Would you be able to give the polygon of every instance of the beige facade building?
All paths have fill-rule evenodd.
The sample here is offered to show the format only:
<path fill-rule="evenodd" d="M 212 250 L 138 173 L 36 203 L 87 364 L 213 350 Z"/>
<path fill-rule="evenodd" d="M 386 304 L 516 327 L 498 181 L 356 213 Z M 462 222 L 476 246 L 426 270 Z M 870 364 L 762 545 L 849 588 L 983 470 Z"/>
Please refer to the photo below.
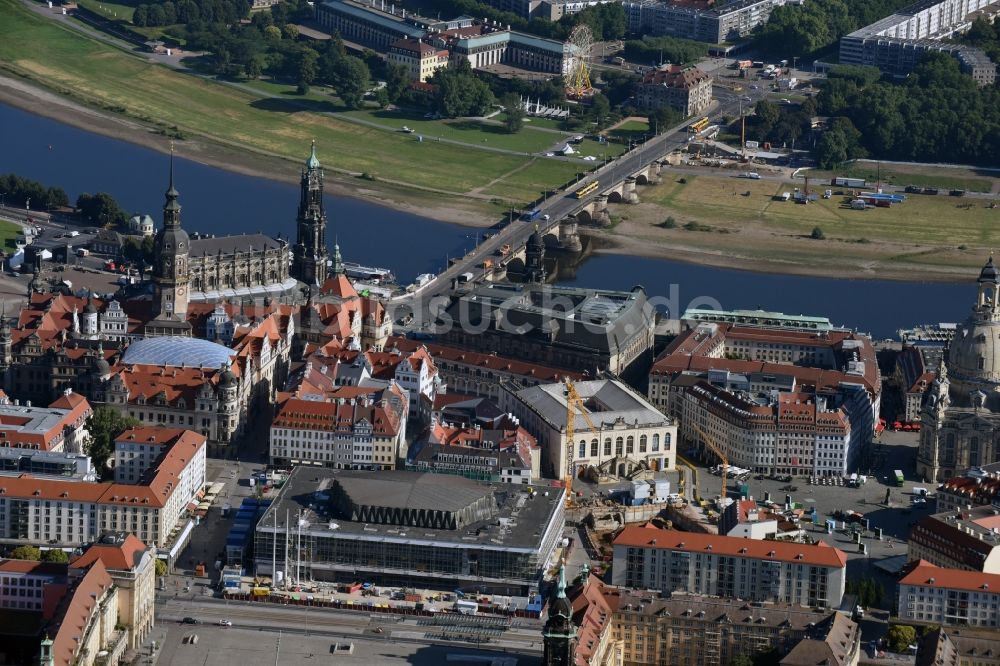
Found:
<path fill-rule="evenodd" d="M 981 506 L 972 509 L 935 514 L 919 520 L 911 529 L 907 553 L 909 561 L 924 560 L 938 567 L 980 572 L 1000 575 L 1000 516 L 996 515 L 993 506 Z"/>
<path fill-rule="evenodd" d="M 900 619 L 939 625 L 959 625 L 979 628 L 1000 629 L 1000 575 L 943 568 L 920 562 L 898 583 L 897 613 Z"/>
<path fill-rule="evenodd" d="M 390 46 L 387 56 L 388 61 L 406 67 L 412 81 L 427 82 L 437 70 L 448 66 L 449 58 L 449 52 L 445 49 L 438 49 L 423 41 L 411 38 L 398 40 Z"/>
<path fill-rule="evenodd" d="M 642 82 L 638 84 L 636 91 L 636 102 L 639 108 L 650 111 L 665 107 L 671 108 L 682 113 L 685 117 L 704 114 L 710 107 L 712 99 L 712 77 L 694 66 L 665 65 L 645 74 Z"/>

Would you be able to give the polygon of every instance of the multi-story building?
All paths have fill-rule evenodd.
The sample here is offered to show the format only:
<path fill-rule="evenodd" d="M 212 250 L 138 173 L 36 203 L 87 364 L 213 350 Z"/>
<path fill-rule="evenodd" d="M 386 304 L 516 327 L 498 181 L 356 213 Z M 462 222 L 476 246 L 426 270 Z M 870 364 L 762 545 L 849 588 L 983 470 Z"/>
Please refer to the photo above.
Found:
<path fill-rule="evenodd" d="M 89 456 L 81 453 L 23 450 L 15 448 L 0 448 L 0 476 L 18 476 L 26 473 L 41 478 L 51 478 L 91 482 L 97 480 L 97 472 Z"/>
<path fill-rule="evenodd" d="M 908 346 L 903 348 L 897 358 L 892 379 L 896 389 L 902 394 L 903 404 L 903 412 L 896 416 L 897 420 L 908 422 L 916 422 L 920 420 L 923 399 L 926 392 L 936 377 L 935 373 L 926 367 L 924 355 L 919 347 Z"/>
<path fill-rule="evenodd" d="M 450 392 L 480 396 L 499 401 L 503 392 L 501 384 L 525 388 L 541 384 L 558 383 L 567 378 L 575 382 L 587 378 L 586 374 L 569 370 L 559 369 L 487 352 L 474 352 L 429 341 L 416 341 L 394 335 L 388 339 L 385 350 L 393 353 L 408 354 L 422 347 L 430 353 L 443 385 L 447 386 Z"/>
<path fill-rule="evenodd" d="M 255 565 L 258 576 L 280 572 L 289 586 L 308 580 L 367 580 L 375 583 L 447 589 L 474 587 L 481 592 L 521 595 L 536 588 L 562 534 L 564 525 L 565 493 L 560 491 L 541 493 L 517 486 L 484 484 L 457 476 L 397 471 L 352 471 L 296 466 L 255 530 Z M 275 538 L 282 544 L 289 538 L 300 540 L 303 558 L 296 558 L 288 549 L 278 548 L 279 557 L 272 558 Z"/>
<path fill-rule="evenodd" d="M 790 521 L 784 516 L 768 509 L 759 507 L 754 499 L 741 499 L 731 503 L 723 510 L 719 520 L 719 534 L 727 536 L 759 540 L 768 539 L 796 540 L 806 533 L 799 525 Z"/>
<path fill-rule="evenodd" d="M 807 331 L 723 322 L 702 321 L 676 338 L 653 366 L 649 379 L 649 400 L 662 411 L 679 417 L 681 439 L 703 445 L 703 435 L 714 438 L 714 444 L 725 451 L 731 463 L 765 473 L 812 475 L 840 475 L 854 466 L 873 436 L 881 403 L 881 380 L 873 346 L 869 337 L 846 330 Z"/>
<path fill-rule="evenodd" d="M 926 392 L 921 415 L 920 440 L 917 456 L 917 473 L 929 481 L 945 481 L 964 470 L 1000 461 L 1000 354 L 991 342 L 1000 334 L 1000 274 L 991 257 L 980 272 L 977 282 L 977 296 L 969 318 L 956 329 L 949 346 L 946 361 L 938 365 L 936 378 Z"/>
<path fill-rule="evenodd" d="M 740 656 L 748 656 L 773 649 L 778 656 L 789 660 L 780 663 L 838 666 L 854 666 L 860 654 L 860 631 L 856 624 L 838 612 L 783 603 L 761 602 L 749 604 L 745 601 L 682 593 L 666 595 L 651 591 L 629 590 L 604 583 L 599 578 L 585 571 L 580 579 L 565 592 L 572 606 L 572 619 L 577 631 L 576 664 L 583 666 L 614 666 L 625 663 L 634 666 L 656 666 L 663 664 L 682 666 L 726 666 Z M 800 660 L 808 653 L 812 661 Z"/>
<path fill-rule="evenodd" d="M 615 538 L 611 583 L 618 586 L 659 590 L 665 593 L 681 592 L 759 601 L 775 601 L 808 606 L 839 607 L 844 596 L 847 557 L 843 552 L 822 542 L 814 545 L 748 539 L 643 527 L 627 527 Z"/>
<path fill-rule="evenodd" d="M 577 475 L 590 468 L 607 475 L 629 477 L 642 470 L 669 470 L 675 467 L 677 426 L 619 379 L 603 379 L 575 383 L 575 390 L 584 403 L 570 408 L 563 384 L 548 384 L 517 390 L 507 388 L 500 407 L 513 414 L 528 431 L 535 435 L 542 450 L 542 473 L 552 478 L 561 478 L 567 474 Z M 574 441 L 568 441 L 567 425 L 570 411 L 573 415 Z"/>
<path fill-rule="evenodd" d="M 627 292 L 618 292 L 547 285 L 503 284 L 480 285 L 468 292 L 457 294 L 446 312 L 452 324 L 440 337 L 445 345 L 517 358 L 529 363 L 538 363 L 579 372 L 590 372 L 594 376 L 605 370 L 618 375 L 628 375 L 631 365 L 641 366 L 651 353 L 655 315 L 641 286 Z"/>
<path fill-rule="evenodd" d="M 943 626 L 956 625 L 995 629 L 1000 627 L 1000 575 L 971 571 L 942 568 L 921 562 L 900 580 L 898 585 L 897 614 L 900 619 Z"/>
<path fill-rule="evenodd" d="M 516 418 L 506 413 L 487 424 L 465 422 L 455 423 L 446 420 L 433 422 L 426 435 L 420 438 L 411 450 L 406 466 L 408 470 L 461 475 L 472 479 L 526 485 L 539 480 L 540 454 L 535 437 L 522 427 Z"/>
<path fill-rule="evenodd" d="M 29 401 L 23 404 L 12 401 L 0 391 L 0 447 L 59 453 L 81 453 L 89 433 L 86 429 L 86 422 L 93 412 L 91 406 L 83 396 L 66 389 L 63 395 L 50 404 L 49 408 L 33 407 Z"/>
<path fill-rule="evenodd" d="M 342 0 L 326 0 L 316 3 L 315 9 L 317 21 L 320 27 L 331 34 L 339 34 L 343 39 L 384 52 L 400 39 L 411 39 L 420 40 L 426 36 L 426 32 L 423 28 L 406 21 L 406 11 L 401 8 L 397 16 L 394 5 L 391 12 L 384 10 L 385 3 L 380 1 L 379 10 L 368 5 Z"/>
<path fill-rule="evenodd" d="M 205 484 L 205 438 L 194 432 L 163 429 L 154 436 L 175 440 L 159 461 L 137 484 L 80 482 L 37 478 L 28 474 L 0 479 L 0 543 L 17 544 L 57 545 L 71 548 L 94 542 L 103 533 L 109 531 L 129 531 L 144 542 L 162 548 L 168 545 L 171 533 L 187 513 L 188 505 Z M 147 433 L 157 429 L 142 429 Z"/>
<path fill-rule="evenodd" d="M 703 1 L 687 2 L 664 2 L 657 0 L 638 0 L 624 3 L 630 33 L 665 35 L 713 43 L 721 43 L 747 36 L 757 27 L 766 22 L 774 8 L 788 4 L 801 4 L 800 0 L 735 0 L 730 2 L 716 3 Z"/>
<path fill-rule="evenodd" d="M 452 63 L 465 59 L 473 69 L 482 69 L 501 64 L 532 71 L 545 72 L 563 77 L 571 71 L 575 64 L 576 58 L 572 44 L 507 30 L 484 31 L 480 35 L 465 35 L 442 42 L 448 46 Z"/>
<path fill-rule="evenodd" d="M 327 393 L 324 400 L 289 398 L 281 405 L 270 427 L 270 457 L 273 464 L 289 464 L 316 465 L 339 469 L 371 469 L 386 470 L 399 468 L 407 457 L 406 428 L 408 410 L 406 393 L 394 383 L 385 388 L 343 387 Z"/>
<path fill-rule="evenodd" d="M 120 532 L 105 534 L 79 557 L 73 560 L 69 566 L 73 569 L 85 569 L 100 560 L 118 589 L 118 624 L 127 627 L 129 636 L 128 647 L 138 651 L 154 625 L 155 579 L 156 549 L 143 543 L 132 534 Z"/>
<path fill-rule="evenodd" d="M 839 59 L 842 64 L 872 66 L 895 75 L 907 75 L 927 52 L 944 52 L 958 58 L 964 71 L 973 76 L 980 85 L 992 85 L 996 77 L 996 67 L 980 49 L 948 42 L 948 38 L 968 30 L 976 17 L 991 17 L 997 13 L 997 0 L 921 0 L 896 13 L 855 31 L 841 38 Z"/>
<path fill-rule="evenodd" d="M 933 629 L 923 634 L 918 641 L 918 647 L 915 659 L 915 666 L 1000 666 L 1000 639 L 995 631 L 988 631 L 949 627 Z"/>
<path fill-rule="evenodd" d="M 668 107 L 680 112 L 686 117 L 705 113 L 710 107 L 712 100 L 712 77 L 694 66 L 664 65 L 656 69 L 646 72 L 642 80 L 636 87 L 636 103 L 638 107 L 647 111 L 654 111 L 659 108 Z"/>
<path fill-rule="evenodd" d="M 1000 574 L 1000 518 L 993 507 L 985 506 L 957 512 L 940 513 L 924 517 L 912 527 L 909 539 L 907 554 L 909 560 L 924 560 L 938 567 L 995 574 Z"/>
<path fill-rule="evenodd" d="M 390 46 L 387 56 L 388 61 L 406 67 L 412 81 L 427 82 L 437 70 L 448 66 L 449 58 L 449 52 L 445 49 L 436 48 L 420 39 L 399 39 Z"/>
<path fill-rule="evenodd" d="M 983 467 L 967 471 L 965 475 L 949 479 L 938 486 L 935 495 L 935 507 L 938 512 L 953 512 L 973 509 L 978 506 L 992 506 L 1000 509 L 1000 462 Z"/>

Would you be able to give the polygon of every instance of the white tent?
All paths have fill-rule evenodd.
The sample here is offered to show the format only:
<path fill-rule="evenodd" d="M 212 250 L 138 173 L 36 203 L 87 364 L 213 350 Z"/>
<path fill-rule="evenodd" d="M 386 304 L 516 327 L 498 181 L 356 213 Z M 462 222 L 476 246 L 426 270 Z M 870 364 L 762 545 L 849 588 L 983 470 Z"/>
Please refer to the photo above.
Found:
<path fill-rule="evenodd" d="M 559 152 L 563 155 L 571 155 L 576 153 L 570 144 L 566 144 Z"/>

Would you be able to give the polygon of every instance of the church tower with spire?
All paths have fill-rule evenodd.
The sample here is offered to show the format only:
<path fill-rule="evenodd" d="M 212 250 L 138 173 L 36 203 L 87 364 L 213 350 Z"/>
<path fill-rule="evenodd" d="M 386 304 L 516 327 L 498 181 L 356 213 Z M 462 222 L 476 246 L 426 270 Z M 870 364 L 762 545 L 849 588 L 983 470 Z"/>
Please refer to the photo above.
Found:
<path fill-rule="evenodd" d="M 323 202 L 323 170 L 316 154 L 315 140 L 311 149 L 311 154 L 302 172 L 300 181 L 301 193 L 297 219 L 297 240 L 293 252 L 292 276 L 310 286 L 321 285 L 326 281 L 328 255 L 325 238 L 326 228 L 326 218 Z"/>
<path fill-rule="evenodd" d="M 179 203 L 179 194 L 174 185 L 173 162 L 173 150 L 171 150 L 169 185 L 165 195 L 165 204 L 163 210 L 163 229 L 158 232 L 154 240 L 153 281 L 154 287 L 153 320 L 147 327 L 147 335 L 190 335 L 190 327 L 186 320 L 189 298 L 189 257 L 190 243 L 188 235 L 181 226 L 181 207 Z"/>
<path fill-rule="evenodd" d="M 566 594 L 565 566 L 561 564 L 555 596 L 550 600 L 546 622 L 543 629 L 543 666 L 573 666 L 577 640 L 577 630 L 572 618 L 573 614 L 572 605 Z"/>

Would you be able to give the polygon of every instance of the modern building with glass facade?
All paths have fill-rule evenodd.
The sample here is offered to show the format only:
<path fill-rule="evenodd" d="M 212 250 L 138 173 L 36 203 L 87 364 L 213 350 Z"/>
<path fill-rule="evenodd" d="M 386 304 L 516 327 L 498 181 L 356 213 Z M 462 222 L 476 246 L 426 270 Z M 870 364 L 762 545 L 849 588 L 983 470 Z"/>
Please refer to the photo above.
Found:
<path fill-rule="evenodd" d="M 358 471 L 296 467 L 256 529 L 254 558 L 257 573 L 291 585 L 316 581 L 371 582 L 376 584 L 471 590 L 516 595 L 527 594 L 536 587 L 560 537 L 564 523 L 564 497 L 560 488 L 537 492 L 527 487 L 476 482 L 462 477 L 413 472 Z"/>

